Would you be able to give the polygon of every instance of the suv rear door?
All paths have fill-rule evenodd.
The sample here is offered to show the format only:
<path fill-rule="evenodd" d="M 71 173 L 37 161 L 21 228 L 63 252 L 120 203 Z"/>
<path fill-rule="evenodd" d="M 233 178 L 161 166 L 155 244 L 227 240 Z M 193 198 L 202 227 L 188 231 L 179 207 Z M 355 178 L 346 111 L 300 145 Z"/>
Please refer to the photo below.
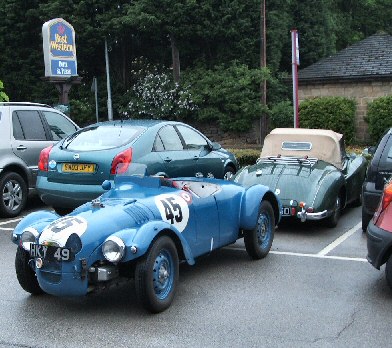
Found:
<path fill-rule="evenodd" d="M 35 186 L 38 169 L 38 161 L 40 153 L 42 149 L 55 143 L 61 138 L 61 133 L 66 133 L 70 134 L 76 130 L 76 127 L 61 114 L 48 111 L 49 116 L 42 117 L 41 111 L 24 108 L 19 110 L 14 110 L 12 113 L 12 121 L 13 135 L 11 138 L 11 146 L 15 155 L 22 159 L 30 170 L 32 175 L 32 185 Z M 54 123 L 54 116 L 57 116 L 57 124 Z M 56 126 L 56 133 L 52 128 Z M 67 127 L 63 125 L 64 121 L 67 125 Z M 61 130 L 62 126 L 67 129 Z"/>

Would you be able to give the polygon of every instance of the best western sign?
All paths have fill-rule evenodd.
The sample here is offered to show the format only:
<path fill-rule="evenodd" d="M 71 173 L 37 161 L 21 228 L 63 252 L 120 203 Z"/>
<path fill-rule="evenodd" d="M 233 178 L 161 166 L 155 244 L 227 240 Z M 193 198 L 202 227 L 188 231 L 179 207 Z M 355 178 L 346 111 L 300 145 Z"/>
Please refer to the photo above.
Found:
<path fill-rule="evenodd" d="M 75 32 L 71 24 L 60 18 L 56 18 L 44 23 L 42 29 L 44 58 L 45 66 L 45 77 L 63 77 L 67 78 L 73 76 L 77 76 L 77 62 L 76 55 Z"/>

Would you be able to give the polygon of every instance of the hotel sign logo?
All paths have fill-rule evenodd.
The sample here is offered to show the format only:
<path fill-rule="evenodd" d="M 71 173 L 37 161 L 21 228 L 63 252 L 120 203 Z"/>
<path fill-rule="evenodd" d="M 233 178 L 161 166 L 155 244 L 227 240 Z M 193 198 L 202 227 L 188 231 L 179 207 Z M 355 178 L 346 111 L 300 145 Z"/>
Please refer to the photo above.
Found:
<path fill-rule="evenodd" d="M 72 76 L 77 76 L 77 64 L 75 38 L 75 32 L 71 24 L 60 18 L 56 18 L 44 23 L 42 29 L 45 70 L 45 77 L 63 77 L 68 78 Z"/>

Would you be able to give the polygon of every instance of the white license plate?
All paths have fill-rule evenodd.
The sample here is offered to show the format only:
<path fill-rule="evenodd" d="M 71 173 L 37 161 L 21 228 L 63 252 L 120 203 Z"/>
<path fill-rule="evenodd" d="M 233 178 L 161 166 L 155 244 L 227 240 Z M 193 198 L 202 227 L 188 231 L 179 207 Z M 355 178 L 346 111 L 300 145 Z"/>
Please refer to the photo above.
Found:
<path fill-rule="evenodd" d="M 73 259 L 73 255 L 70 249 L 66 248 L 52 246 L 48 246 L 39 244 L 35 244 L 31 243 L 30 246 L 30 256 L 34 258 L 40 258 L 44 260 L 53 261 L 69 261 Z"/>

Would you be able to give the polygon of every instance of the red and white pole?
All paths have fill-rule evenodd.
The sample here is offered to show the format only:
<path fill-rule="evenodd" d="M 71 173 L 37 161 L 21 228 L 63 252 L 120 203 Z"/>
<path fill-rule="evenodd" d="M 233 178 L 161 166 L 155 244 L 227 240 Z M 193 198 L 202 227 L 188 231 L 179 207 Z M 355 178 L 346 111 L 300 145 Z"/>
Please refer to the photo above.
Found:
<path fill-rule="evenodd" d="M 299 128 L 299 109 L 298 104 L 299 106 L 298 97 L 298 74 L 299 56 L 298 33 L 296 29 L 291 30 L 292 48 L 292 69 L 293 91 L 293 97 L 294 119 L 294 128 Z"/>

